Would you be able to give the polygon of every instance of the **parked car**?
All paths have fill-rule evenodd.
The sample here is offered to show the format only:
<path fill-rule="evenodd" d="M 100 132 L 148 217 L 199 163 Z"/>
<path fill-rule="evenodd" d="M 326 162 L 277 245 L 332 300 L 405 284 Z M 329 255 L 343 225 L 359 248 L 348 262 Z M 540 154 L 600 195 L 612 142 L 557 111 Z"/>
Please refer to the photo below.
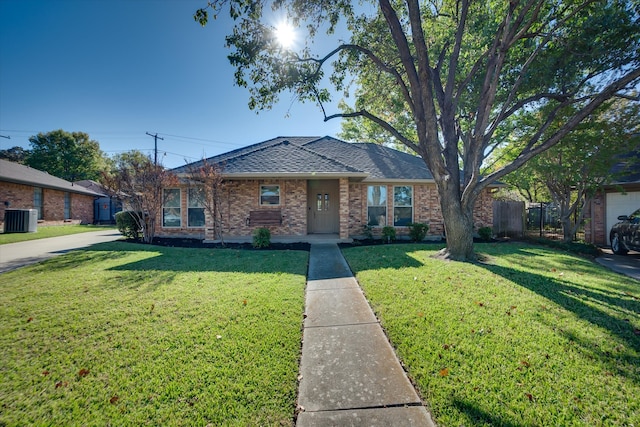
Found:
<path fill-rule="evenodd" d="M 616 254 L 623 255 L 627 253 L 630 250 L 640 251 L 640 208 L 628 216 L 623 215 L 618 217 L 619 222 L 614 224 L 610 232 L 610 238 L 612 251 Z"/>

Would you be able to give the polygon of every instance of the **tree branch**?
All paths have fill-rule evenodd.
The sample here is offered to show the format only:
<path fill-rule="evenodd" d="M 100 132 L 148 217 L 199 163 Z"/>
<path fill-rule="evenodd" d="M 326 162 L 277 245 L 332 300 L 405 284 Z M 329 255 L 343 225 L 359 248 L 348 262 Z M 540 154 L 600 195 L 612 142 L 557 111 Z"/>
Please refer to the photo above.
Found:
<path fill-rule="evenodd" d="M 329 116 L 325 116 L 324 120 L 325 122 L 337 118 L 347 118 L 364 117 L 376 123 L 390 133 L 402 143 L 417 153 L 420 153 L 419 147 L 412 141 L 403 135 L 394 127 L 386 121 L 377 116 L 376 116 L 365 110 L 360 110 L 360 111 L 348 113 L 337 113 Z"/>

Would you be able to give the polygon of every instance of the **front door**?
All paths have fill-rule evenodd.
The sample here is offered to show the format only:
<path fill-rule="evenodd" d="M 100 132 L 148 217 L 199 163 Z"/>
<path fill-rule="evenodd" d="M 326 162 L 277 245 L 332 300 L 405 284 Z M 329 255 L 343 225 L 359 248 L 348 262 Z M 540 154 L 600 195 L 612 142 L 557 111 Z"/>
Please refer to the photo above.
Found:
<path fill-rule="evenodd" d="M 339 180 L 309 180 L 307 190 L 308 198 L 308 230 L 309 234 L 326 234 L 339 233 Z"/>

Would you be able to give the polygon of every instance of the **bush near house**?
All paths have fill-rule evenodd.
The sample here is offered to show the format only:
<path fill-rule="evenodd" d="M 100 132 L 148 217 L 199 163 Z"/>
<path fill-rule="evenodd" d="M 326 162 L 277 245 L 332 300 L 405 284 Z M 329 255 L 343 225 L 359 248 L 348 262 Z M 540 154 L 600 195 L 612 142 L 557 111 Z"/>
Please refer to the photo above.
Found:
<path fill-rule="evenodd" d="M 141 230 L 136 220 L 135 213 L 131 211 L 122 211 L 115 214 L 116 224 L 118 229 L 121 234 L 129 239 L 140 240 Z"/>
<path fill-rule="evenodd" d="M 417 242 L 421 242 L 426 236 L 429 229 L 429 225 L 421 223 L 411 223 L 408 225 L 409 231 L 409 235 L 412 241 Z"/>
<path fill-rule="evenodd" d="M 261 227 L 254 230 L 253 237 L 253 241 L 252 243 L 254 248 L 260 249 L 269 247 L 271 243 L 270 238 L 271 240 L 271 234 L 268 228 Z"/>

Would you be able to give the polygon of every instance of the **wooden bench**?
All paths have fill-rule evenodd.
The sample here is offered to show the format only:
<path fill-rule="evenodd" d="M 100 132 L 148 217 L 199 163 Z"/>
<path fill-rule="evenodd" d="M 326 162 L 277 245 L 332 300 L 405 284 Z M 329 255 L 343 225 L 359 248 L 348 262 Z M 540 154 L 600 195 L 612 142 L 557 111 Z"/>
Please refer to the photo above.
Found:
<path fill-rule="evenodd" d="M 247 225 L 282 225 L 282 216 L 280 210 L 269 210 L 255 210 L 249 212 L 249 218 L 247 218 Z"/>

